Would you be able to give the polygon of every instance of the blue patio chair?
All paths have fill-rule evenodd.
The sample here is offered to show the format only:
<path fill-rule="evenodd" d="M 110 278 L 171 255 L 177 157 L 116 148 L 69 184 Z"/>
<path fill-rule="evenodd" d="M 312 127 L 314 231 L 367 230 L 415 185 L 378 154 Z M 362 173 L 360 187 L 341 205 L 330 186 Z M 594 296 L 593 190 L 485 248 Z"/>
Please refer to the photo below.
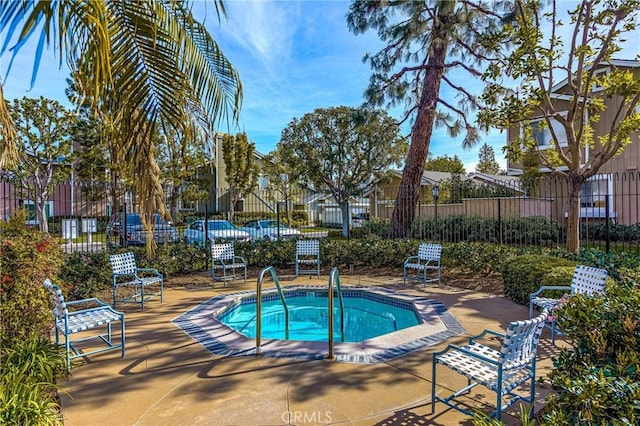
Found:
<path fill-rule="evenodd" d="M 56 344 L 61 345 L 60 336 L 64 337 L 65 343 L 67 370 L 71 371 L 71 363 L 73 359 L 115 349 L 121 349 L 121 356 L 125 357 L 125 322 L 124 313 L 116 311 L 107 304 L 95 298 L 66 302 L 59 287 L 51 283 L 50 279 L 45 279 L 43 286 L 49 293 L 53 306 L 53 312 L 55 319 L 55 338 Z M 100 344 L 98 348 L 86 351 L 76 345 L 82 342 L 87 342 L 96 339 Z M 120 342 L 113 342 L 112 322 L 120 321 Z M 71 335 L 78 333 L 83 333 L 81 338 L 72 340 Z M 72 310 L 82 305 L 84 309 Z M 95 328 L 98 334 L 92 332 Z"/>
<path fill-rule="evenodd" d="M 581 265 L 576 265 L 570 286 L 542 286 L 535 292 L 530 294 L 530 318 L 534 315 L 534 307 L 548 310 L 550 313 L 555 311 L 561 299 L 557 298 L 543 297 L 542 293 L 553 290 L 562 290 L 567 291 L 569 295 L 580 294 L 586 294 L 590 296 L 605 292 L 606 279 L 608 275 L 607 271 L 603 269 Z M 555 338 L 556 334 L 563 334 L 556 326 L 556 319 L 555 315 L 549 315 L 546 326 L 551 329 L 552 339 L 552 344 L 555 344 Z"/>
<path fill-rule="evenodd" d="M 112 272 L 113 306 L 116 309 L 116 301 L 140 303 L 142 311 L 144 308 L 144 301 L 152 297 L 160 296 L 161 304 L 163 301 L 163 276 L 155 268 L 137 268 L 136 261 L 133 252 L 127 252 L 109 256 Z M 133 288 L 133 295 L 124 295 L 118 299 L 117 296 L 117 290 L 121 287 Z M 150 286 L 159 286 L 159 293 L 153 293 L 145 292 L 145 288 Z"/>
<path fill-rule="evenodd" d="M 487 330 L 478 335 L 469 338 L 469 345 L 462 347 L 449 344 L 445 350 L 434 353 L 432 368 L 432 414 L 435 413 L 435 402 L 441 402 L 467 415 L 472 415 L 471 411 L 452 401 L 469 391 L 479 384 L 496 393 L 496 409 L 488 416 L 500 420 L 502 411 L 517 401 L 521 400 L 530 404 L 532 415 L 535 395 L 535 378 L 536 352 L 540 336 L 548 314 L 545 310 L 541 315 L 533 319 L 511 322 L 505 334 Z M 439 363 L 467 377 L 467 386 L 444 398 L 436 395 L 436 367 Z M 495 348 L 478 342 L 481 338 L 496 336 L 501 339 L 501 347 Z M 515 390 L 529 380 L 529 396 L 514 392 Z"/>
<path fill-rule="evenodd" d="M 247 270 L 246 260 L 240 256 L 236 256 L 233 243 L 224 243 L 222 244 L 211 244 L 212 272 L 212 278 L 214 281 L 222 281 L 225 287 L 227 281 L 236 279 L 238 277 L 237 270 L 243 270 L 244 283 L 246 284 Z M 216 277 L 216 270 L 222 270 L 222 277 Z"/>
<path fill-rule="evenodd" d="M 296 242 L 295 273 L 296 277 L 303 274 L 316 275 L 319 277 L 320 273 L 320 259 L 319 240 L 299 240 Z M 302 268 L 303 265 L 310 265 L 314 269 L 308 268 Z"/>
<path fill-rule="evenodd" d="M 428 282 L 437 282 L 440 286 L 441 270 L 441 265 L 440 265 L 442 246 L 440 244 L 426 243 L 420 243 L 418 249 L 418 256 L 410 256 L 406 258 L 403 264 L 403 284 L 405 284 L 408 276 L 408 270 L 415 270 L 416 273 L 414 277 L 423 280 L 425 287 Z M 437 275 L 436 277 L 428 278 L 428 272 L 429 270 L 435 271 Z"/>

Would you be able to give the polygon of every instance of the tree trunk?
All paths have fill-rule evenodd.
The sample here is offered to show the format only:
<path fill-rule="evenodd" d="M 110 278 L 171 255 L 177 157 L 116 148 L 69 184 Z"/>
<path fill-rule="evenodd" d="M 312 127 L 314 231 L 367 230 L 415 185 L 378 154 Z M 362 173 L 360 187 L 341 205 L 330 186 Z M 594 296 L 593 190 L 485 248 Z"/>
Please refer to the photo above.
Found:
<path fill-rule="evenodd" d="M 41 195 L 37 195 L 35 204 L 36 216 L 38 220 L 39 230 L 44 233 L 48 233 L 48 221 L 46 215 L 46 206 L 47 200 Z"/>
<path fill-rule="evenodd" d="M 238 200 L 236 196 L 236 194 L 234 190 L 231 189 L 229 190 L 230 194 L 229 200 L 230 198 L 229 215 L 228 220 L 233 224 L 235 212 L 235 205 Z"/>
<path fill-rule="evenodd" d="M 570 175 L 568 180 L 569 188 L 568 214 L 567 223 L 567 250 L 573 253 L 577 253 L 580 248 L 580 240 L 579 236 L 580 224 L 580 197 L 581 189 L 584 183 L 584 177 L 579 175 Z"/>
<path fill-rule="evenodd" d="M 446 58 L 448 43 L 446 32 L 441 23 L 436 22 L 434 25 L 429 58 L 415 122 L 411 131 L 411 142 L 402 177 L 395 203 L 391 221 L 391 238 L 410 238 L 414 218 L 430 141 L 432 133 L 441 82 L 444 72 L 443 64 Z M 448 17 L 453 10 L 454 1 L 447 1 L 438 10 L 438 16 L 440 22 Z"/>
<path fill-rule="evenodd" d="M 170 202 L 169 209 L 171 216 L 172 221 L 177 222 L 178 220 L 178 202 L 180 195 L 179 190 L 179 186 L 174 184 L 172 187 L 171 193 L 169 199 Z"/>
<path fill-rule="evenodd" d="M 348 201 L 346 202 L 341 202 L 340 201 L 339 206 L 341 210 L 342 218 L 342 229 L 343 237 L 349 237 L 350 214 L 349 204 Z"/>

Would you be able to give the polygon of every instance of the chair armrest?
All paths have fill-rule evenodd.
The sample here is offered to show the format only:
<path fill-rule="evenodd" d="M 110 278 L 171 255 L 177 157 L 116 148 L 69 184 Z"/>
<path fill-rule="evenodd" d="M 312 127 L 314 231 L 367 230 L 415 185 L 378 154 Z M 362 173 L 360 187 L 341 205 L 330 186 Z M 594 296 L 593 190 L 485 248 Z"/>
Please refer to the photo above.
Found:
<path fill-rule="evenodd" d="M 103 305 L 105 306 L 99 306 L 91 308 L 84 309 L 76 311 L 72 311 L 68 313 L 68 316 L 74 316 L 81 315 L 93 312 L 104 311 L 109 311 L 124 317 L 124 313 L 123 312 L 114 310 L 110 305 L 106 304 Z"/>
<path fill-rule="evenodd" d="M 157 274 L 160 275 L 160 274 L 157 269 L 153 268 L 137 268 L 136 270 L 136 274 L 138 272 L 152 272 Z"/>
<path fill-rule="evenodd" d="M 120 277 L 128 277 L 128 276 L 132 277 L 136 277 L 136 274 L 134 273 L 114 273 L 112 274 L 113 278 Z"/>
<path fill-rule="evenodd" d="M 224 259 L 219 258 L 215 258 L 213 259 L 212 260 L 212 265 L 215 265 L 217 261 L 218 262 L 222 265 L 225 266 L 226 264 L 224 260 Z"/>
<path fill-rule="evenodd" d="M 435 363 L 437 357 L 446 353 L 452 350 L 460 352 L 466 355 L 480 360 L 487 363 L 498 366 L 501 364 L 495 360 L 481 355 L 468 349 L 467 347 L 462 347 L 455 345 L 450 344 L 442 351 L 433 353 L 433 359 Z"/>
<path fill-rule="evenodd" d="M 244 257 L 240 256 L 234 256 L 234 260 L 233 258 L 234 263 L 235 263 L 237 259 L 241 260 L 242 263 L 246 264 L 246 259 L 245 261 Z"/>
<path fill-rule="evenodd" d="M 488 335 L 492 336 L 493 337 L 499 337 L 503 339 L 505 338 L 505 334 L 490 330 L 486 329 L 483 332 L 478 335 L 473 336 L 469 337 L 469 344 L 473 344 L 477 340 L 484 338 Z"/>
<path fill-rule="evenodd" d="M 530 300 L 544 291 L 549 290 L 571 290 L 571 286 L 540 286 L 538 290 L 533 293 L 530 294 Z"/>
<path fill-rule="evenodd" d="M 418 256 L 410 256 L 405 259 L 404 263 L 407 263 L 412 260 L 419 260 Z"/>
<path fill-rule="evenodd" d="M 105 307 L 109 307 L 108 304 L 96 298 L 90 298 L 88 299 L 77 300 L 71 301 L 67 301 L 66 304 L 69 307 L 82 304 L 91 305 L 98 305 L 91 308 L 85 308 L 80 311 L 87 311 L 99 309 L 103 309 Z M 74 313 L 71 310 L 70 314 Z"/>

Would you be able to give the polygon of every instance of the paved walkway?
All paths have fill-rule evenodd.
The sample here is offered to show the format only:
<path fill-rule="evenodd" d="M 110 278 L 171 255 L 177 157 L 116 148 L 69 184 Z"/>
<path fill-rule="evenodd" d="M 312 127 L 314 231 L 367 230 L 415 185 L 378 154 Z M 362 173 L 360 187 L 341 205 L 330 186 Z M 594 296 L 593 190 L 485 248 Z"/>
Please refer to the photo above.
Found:
<path fill-rule="evenodd" d="M 436 299 L 444 303 L 467 332 L 437 345 L 412 352 L 380 364 L 353 364 L 322 360 L 298 360 L 289 358 L 243 357 L 224 357 L 212 354 L 171 322 L 174 318 L 216 295 L 255 288 L 255 277 L 245 285 L 241 281 L 215 286 L 172 286 L 169 278 L 163 305 L 156 300 L 145 303 L 145 311 L 141 313 L 138 306 L 126 306 L 126 358 L 120 358 L 117 351 L 94 355 L 84 364 L 73 367 L 71 378 L 63 383 L 62 403 L 65 425 L 285 425 L 440 425 L 471 424 L 468 417 L 441 404 L 436 405 L 436 414 L 432 416 L 430 402 L 432 353 L 445 347 L 447 343 L 465 344 L 468 337 L 485 329 L 504 330 L 510 321 L 528 318 L 528 309 L 505 298 L 442 286 L 438 288 L 416 284 L 403 286 L 401 277 L 378 277 L 342 275 L 342 285 L 386 286 L 402 292 Z M 546 375 L 551 365 L 551 357 L 559 350 L 550 344 L 549 334 L 546 330 L 538 354 L 538 376 Z M 461 387 L 467 382 L 460 376 L 439 367 L 438 379 L 440 392 Z M 480 387 L 465 398 L 470 406 L 481 410 L 494 401 L 494 394 Z M 294 278 L 281 276 L 282 284 L 327 284 L 327 276 Z M 502 416 L 505 424 L 518 424 L 519 404 L 515 404 Z M 549 390 L 549 385 L 537 385 L 538 406 Z"/>

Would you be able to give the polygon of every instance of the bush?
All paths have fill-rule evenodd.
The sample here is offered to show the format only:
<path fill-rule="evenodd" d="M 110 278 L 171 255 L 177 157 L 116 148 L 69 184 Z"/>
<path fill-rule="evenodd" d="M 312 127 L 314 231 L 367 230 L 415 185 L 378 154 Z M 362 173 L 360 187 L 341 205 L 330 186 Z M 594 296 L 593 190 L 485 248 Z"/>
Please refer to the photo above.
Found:
<path fill-rule="evenodd" d="M 74 300 L 94 297 L 97 292 L 110 287 L 112 278 L 108 258 L 109 252 L 105 251 L 98 252 L 73 252 L 68 255 L 61 269 L 59 277 L 62 282 L 68 283 L 68 294 L 69 300 Z"/>
<path fill-rule="evenodd" d="M 2 371 L 0 395 L 0 424 L 7 425 L 62 425 L 63 423 L 56 397 L 57 388 L 54 383 L 57 379 L 66 375 L 66 360 L 59 348 L 47 341 L 41 339 L 33 334 L 23 340 L 16 340 L 13 345 L 2 348 Z"/>
<path fill-rule="evenodd" d="M 20 211 L 6 222 L 0 222 L 0 233 L 2 237 L 0 248 L 0 256 L 2 260 L 0 283 L 2 294 L 0 302 L 1 319 L 0 340 L 4 346 L 9 346 L 15 341 L 24 340 L 30 335 L 47 336 L 53 320 L 53 316 L 49 306 L 49 298 L 43 287 L 43 283 L 46 278 L 55 279 L 62 264 L 64 255 L 60 247 L 54 239 L 38 231 L 29 228 L 25 225 L 26 215 L 24 211 Z"/>
<path fill-rule="evenodd" d="M 554 268 L 561 267 L 575 267 L 577 263 L 566 259 L 542 255 L 523 255 L 521 256 L 516 256 L 506 261 L 504 268 L 502 272 L 506 295 L 516 302 L 525 305 L 529 304 L 529 295 L 537 290 L 545 278 Z M 571 278 L 561 285 L 570 285 Z"/>
<path fill-rule="evenodd" d="M 442 261 L 449 266 L 453 266 L 472 271 L 485 273 L 502 272 L 506 263 L 512 258 L 521 254 L 526 251 L 521 248 L 504 245 L 481 243 L 471 243 L 461 242 L 454 244 L 447 244 L 443 246 Z"/>
<path fill-rule="evenodd" d="M 590 297 L 586 295 L 575 295 L 569 298 L 566 304 L 557 310 L 558 326 L 564 331 L 571 348 L 562 348 L 559 355 L 554 361 L 554 366 L 549 375 L 549 379 L 558 392 L 547 397 L 544 420 L 549 424 L 640 424 L 640 309 L 640 286 L 631 279 L 625 279 L 618 283 L 607 283 L 605 294 Z"/>

